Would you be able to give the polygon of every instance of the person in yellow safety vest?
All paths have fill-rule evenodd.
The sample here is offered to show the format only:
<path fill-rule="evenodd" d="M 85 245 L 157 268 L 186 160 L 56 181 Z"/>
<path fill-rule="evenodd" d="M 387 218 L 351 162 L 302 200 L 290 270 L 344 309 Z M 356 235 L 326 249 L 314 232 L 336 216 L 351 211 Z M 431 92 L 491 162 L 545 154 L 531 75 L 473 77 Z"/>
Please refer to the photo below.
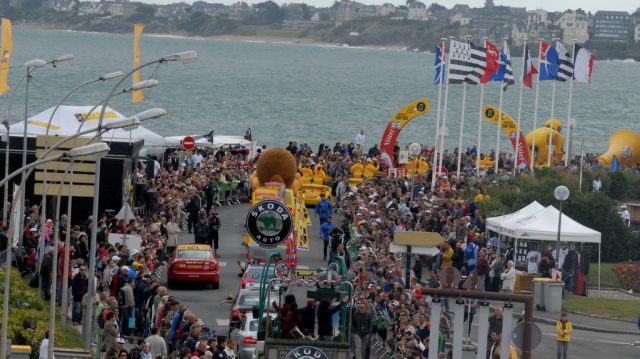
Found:
<path fill-rule="evenodd" d="M 301 173 L 303 177 L 305 177 L 312 178 L 313 176 L 314 175 L 312 170 L 311 169 L 309 164 L 304 164 L 306 165 L 299 165 L 299 170 Z"/>
<path fill-rule="evenodd" d="M 481 166 L 485 167 L 485 169 L 490 168 L 490 167 L 495 165 L 495 161 L 485 155 L 481 158 L 480 163 Z"/>
<path fill-rule="evenodd" d="M 364 170 L 364 177 L 367 179 L 371 179 L 373 178 L 375 173 L 379 170 L 379 165 L 376 165 L 373 160 L 368 160 Z"/>
<path fill-rule="evenodd" d="M 323 184 L 325 180 L 329 179 L 325 171 L 322 166 L 323 165 L 317 164 L 314 169 L 314 171 L 313 175 L 314 181 L 313 182 L 317 184 Z"/>
<path fill-rule="evenodd" d="M 362 178 L 365 168 L 361 160 L 358 160 L 355 164 L 351 166 L 352 178 Z"/>
<path fill-rule="evenodd" d="M 560 320 L 556 322 L 556 328 L 557 350 L 557 359 L 567 359 L 568 346 L 570 341 L 571 341 L 572 325 L 568 319 L 568 315 L 566 312 L 562 312 Z"/>
<path fill-rule="evenodd" d="M 489 351 L 489 359 L 499 359 L 501 356 L 501 339 L 502 333 L 493 331 L 491 333 L 491 338 L 492 344 Z M 508 359 L 518 359 L 519 357 L 517 351 L 513 345 L 509 345 L 509 354 Z"/>

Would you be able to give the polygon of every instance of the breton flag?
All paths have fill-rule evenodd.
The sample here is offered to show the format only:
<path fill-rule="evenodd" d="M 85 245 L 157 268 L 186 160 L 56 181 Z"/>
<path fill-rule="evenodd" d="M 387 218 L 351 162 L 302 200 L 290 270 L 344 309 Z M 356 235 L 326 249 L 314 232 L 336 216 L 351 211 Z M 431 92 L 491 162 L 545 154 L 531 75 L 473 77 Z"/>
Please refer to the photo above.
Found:
<path fill-rule="evenodd" d="M 559 57 L 557 51 L 546 43 L 541 41 L 541 48 L 539 60 L 540 60 L 540 68 L 539 79 L 540 81 L 551 80 L 558 80 Z"/>
<path fill-rule="evenodd" d="M 533 76 L 538 73 L 537 69 L 534 67 L 532 59 L 531 59 L 528 46 L 525 46 L 524 53 L 524 63 L 523 76 L 522 81 L 525 86 L 532 88 L 533 84 Z"/>
<path fill-rule="evenodd" d="M 445 44 L 446 43 L 442 42 L 436 45 L 435 54 L 436 54 L 434 66 L 435 66 L 435 72 L 434 85 L 442 85 L 444 82 L 446 68 L 446 64 L 445 57 L 446 56 L 445 49 Z"/>
<path fill-rule="evenodd" d="M 502 51 L 500 51 L 500 66 L 497 72 L 491 77 L 491 81 L 500 81 L 505 84 L 502 90 L 506 91 L 507 87 L 515 83 L 510 58 L 510 53 L 507 47 Z"/>
<path fill-rule="evenodd" d="M 484 75 L 480 79 L 480 83 L 484 84 L 490 81 L 495 81 L 492 76 L 499 70 L 500 66 L 500 51 L 495 45 L 488 41 L 487 40 L 485 44 L 486 62 L 486 69 Z"/>
<path fill-rule="evenodd" d="M 464 82 L 468 74 L 473 70 L 474 66 L 471 57 L 471 48 L 470 44 L 460 42 L 452 40 L 451 42 L 450 57 L 450 65 L 448 71 L 448 84 L 460 84 Z"/>
<path fill-rule="evenodd" d="M 577 81 L 586 83 L 591 84 L 591 82 L 593 67 L 596 57 L 584 48 L 576 44 L 574 52 L 574 69 L 573 78 Z"/>
<path fill-rule="evenodd" d="M 484 75 L 486 71 L 487 63 L 487 53 L 483 47 L 477 46 L 470 42 L 470 51 L 471 61 L 473 64 L 473 68 L 466 77 L 465 82 L 474 85 L 481 83 L 481 79 Z"/>
<path fill-rule="evenodd" d="M 564 46 L 560 41 L 556 41 L 556 50 L 558 54 L 559 58 L 558 79 L 560 81 L 564 81 L 569 80 L 573 77 L 574 67 L 573 61 L 571 56 Z"/>

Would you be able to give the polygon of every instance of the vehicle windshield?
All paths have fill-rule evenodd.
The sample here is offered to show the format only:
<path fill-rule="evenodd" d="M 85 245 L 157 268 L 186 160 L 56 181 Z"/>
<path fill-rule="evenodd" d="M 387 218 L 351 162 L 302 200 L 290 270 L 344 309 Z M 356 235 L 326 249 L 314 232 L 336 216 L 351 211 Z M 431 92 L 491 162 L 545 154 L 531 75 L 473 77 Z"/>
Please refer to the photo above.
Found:
<path fill-rule="evenodd" d="M 259 281 L 261 278 L 263 270 L 263 267 L 249 267 L 247 271 L 247 279 L 251 281 Z M 275 271 L 273 267 L 270 267 L 268 273 L 268 279 L 274 278 L 275 276 Z"/>
<path fill-rule="evenodd" d="M 258 330 L 258 320 L 251 320 L 249 324 L 249 331 L 253 332 L 257 332 Z"/>
<path fill-rule="evenodd" d="M 252 307 L 256 305 L 259 305 L 259 296 L 253 295 L 244 295 L 246 296 L 241 296 L 239 302 L 239 306 L 244 307 Z"/>
<path fill-rule="evenodd" d="M 211 252 L 208 250 L 180 250 L 177 254 L 177 258 L 180 259 L 211 259 Z"/>

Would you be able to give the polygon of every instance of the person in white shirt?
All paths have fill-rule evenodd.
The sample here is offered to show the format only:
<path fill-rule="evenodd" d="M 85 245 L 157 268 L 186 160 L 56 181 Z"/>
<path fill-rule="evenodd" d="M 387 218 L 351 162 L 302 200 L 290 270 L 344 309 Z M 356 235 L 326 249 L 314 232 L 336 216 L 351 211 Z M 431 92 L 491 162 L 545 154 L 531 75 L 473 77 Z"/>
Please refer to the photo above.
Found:
<path fill-rule="evenodd" d="M 595 192 L 599 192 L 602 186 L 602 184 L 599 176 L 596 176 L 593 181 L 592 184 L 594 193 Z"/>
<path fill-rule="evenodd" d="M 514 262 L 510 260 L 507 263 L 507 269 L 501 274 L 501 278 L 503 281 L 502 290 L 503 292 L 512 293 L 515 285 L 516 277 L 516 272 L 514 266 Z"/>
<path fill-rule="evenodd" d="M 622 219 L 626 226 L 630 227 L 631 219 L 630 214 L 628 210 L 626 205 L 624 205 L 621 207 L 623 210 L 621 214 Z"/>
<path fill-rule="evenodd" d="M 361 148 L 364 148 L 364 143 L 365 145 L 366 138 L 364 134 L 364 130 L 361 129 L 359 134 L 356 135 L 355 140 L 356 144 Z"/>
<path fill-rule="evenodd" d="M 568 253 L 568 251 L 566 243 L 562 243 L 559 252 L 559 256 L 558 260 L 559 268 L 561 269 L 563 268 L 563 264 Z"/>
<path fill-rule="evenodd" d="M 39 359 L 49 359 L 48 353 L 49 339 L 49 331 L 45 331 L 45 336 L 41 343 L 39 351 Z M 55 358 L 52 354 L 52 359 L 56 359 Z"/>

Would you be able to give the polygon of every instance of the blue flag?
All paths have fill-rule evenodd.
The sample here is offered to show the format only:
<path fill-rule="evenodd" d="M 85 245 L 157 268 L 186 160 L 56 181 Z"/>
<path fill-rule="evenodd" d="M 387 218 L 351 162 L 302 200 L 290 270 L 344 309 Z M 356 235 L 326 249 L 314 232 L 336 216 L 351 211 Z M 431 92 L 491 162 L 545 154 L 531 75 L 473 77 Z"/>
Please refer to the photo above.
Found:
<path fill-rule="evenodd" d="M 434 85 L 442 85 L 444 82 L 446 62 L 445 61 L 445 48 L 444 42 L 436 45 L 435 54 L 435 72 Z"/>
<path fill-rule="evenodd" d="M 542 42 L 541 46 L 539 72 L 539 81 L 550 80 L 559 80 L 558 71 L 560 64 L 559 56 L 555 48 L 544 42 Z"/>

